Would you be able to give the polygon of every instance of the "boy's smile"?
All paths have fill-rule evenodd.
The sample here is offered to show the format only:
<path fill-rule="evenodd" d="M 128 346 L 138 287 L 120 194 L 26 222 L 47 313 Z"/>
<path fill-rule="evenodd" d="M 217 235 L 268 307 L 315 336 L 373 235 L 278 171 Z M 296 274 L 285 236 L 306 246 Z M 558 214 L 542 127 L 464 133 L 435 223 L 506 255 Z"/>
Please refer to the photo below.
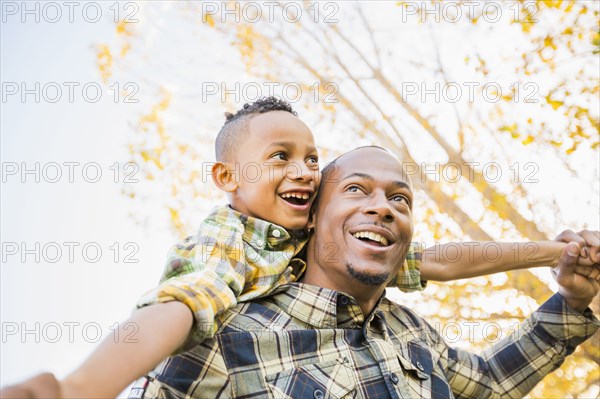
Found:
<path fill-rule="evenodd" d="M 306 228 L 310 209 L 320 182 L 320 175 L 317 152 L 312 132 L 300 119 L 286 111 L 272 111 L 255 116 L 250 120 L 248 135 L 237 151 L 235 165 L 227 164 L 232 171 L 235 186 L 231 193 L 231 204 L 234 209 L 247 215 L 269 221 L 290 230 Z"/>

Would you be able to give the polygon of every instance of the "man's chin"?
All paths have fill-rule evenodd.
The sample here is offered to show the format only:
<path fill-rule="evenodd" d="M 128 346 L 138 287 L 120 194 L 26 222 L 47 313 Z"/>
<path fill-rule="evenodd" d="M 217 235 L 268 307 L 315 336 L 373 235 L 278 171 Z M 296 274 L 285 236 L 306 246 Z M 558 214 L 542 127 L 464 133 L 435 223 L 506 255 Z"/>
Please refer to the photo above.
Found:
<path fill-rule="evenodd" d="M 390 272 L 379 272 L 358 270 L 354 265 L 350 263 L 346 263 L 346 269 L 350 276 L 354 279 L 360 282 L 365 285 L 377 287 L 386 285 L 389 280 L 390 276 Z"/>

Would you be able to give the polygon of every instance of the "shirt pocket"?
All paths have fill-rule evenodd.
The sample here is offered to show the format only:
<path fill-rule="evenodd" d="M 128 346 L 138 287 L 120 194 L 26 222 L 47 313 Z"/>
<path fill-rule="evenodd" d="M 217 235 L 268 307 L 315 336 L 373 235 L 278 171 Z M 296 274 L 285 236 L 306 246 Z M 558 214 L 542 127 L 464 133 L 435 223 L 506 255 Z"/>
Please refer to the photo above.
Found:
<path fill-rule="evenodd" d="M 324 362 L 305 365 L 294 369 L 286 370 L 265 376 L 265 380 L 274 397 L 279 398 L 309 398 L 320 399 L 335 398 L 335 399 L 352 397 L 355 390 L 355 383 L 352 377 L 352 372 L 349 360 L 346 357 Z"/>
<path fill-rule="evenodd" d="M 430 350 L 423 345 L 415 341 L 412 341 L 401 345 L 398 358 L 403 369 L 417 378 L 421 380 L 425 380 L 430 379 L 433 369 L 433 362 Z"/>
<path fill-rule="evenodd" d="M 410 384 L 413 385 L 414 390 L 420 391 L 420 396 L 424 398 L 429 397 L 439 399 L 454 397 L 447 380 L 440 367 L 435 367 L 435 363 L 429 348 L 420 341 L 410 341 L 401 344 L 398 353 L 398 359 L 402 368 L 407 376 L 413 380 Z"/>

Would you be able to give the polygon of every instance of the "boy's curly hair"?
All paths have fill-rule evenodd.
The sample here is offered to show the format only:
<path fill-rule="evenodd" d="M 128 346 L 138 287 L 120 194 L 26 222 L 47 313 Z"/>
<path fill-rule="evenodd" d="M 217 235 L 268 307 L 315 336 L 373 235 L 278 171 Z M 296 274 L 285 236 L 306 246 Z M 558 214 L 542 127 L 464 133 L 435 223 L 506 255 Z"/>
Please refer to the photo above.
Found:
<path fill-rule="evenodd" d="M 297 113 L 287 101 L 271 96 L 261 98 L 252 103 L 246 103 L 235 114 L 227 112 L 225 114 L 226 120 L 218 134 L 215 143 L 215 153 L 217 162 L 224 162 L 233 160 L 238 150 L 249 131 L 249 121 L 253 116 L 264 113 L 274 111 L 286 111 L 297 117 Z"/>

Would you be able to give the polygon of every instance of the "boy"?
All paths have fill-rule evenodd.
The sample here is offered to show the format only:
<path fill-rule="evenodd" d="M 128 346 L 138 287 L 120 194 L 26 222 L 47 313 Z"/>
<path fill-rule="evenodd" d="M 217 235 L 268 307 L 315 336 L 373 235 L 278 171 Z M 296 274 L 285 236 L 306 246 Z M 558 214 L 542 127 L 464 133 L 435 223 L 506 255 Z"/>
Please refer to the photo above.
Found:
<path fill-rule="evenodd" d="M 145 295 L 137 305 L 141 308 L 128 320 L 140 326 L 138 343 L 128 343 L 105 341 L 84 364 L 60 383 L 47 374 L 40 377 L 63 397 L 114 397 L 132 381 L 153 368 L 168 355 L 214 334 L 218 316 L 241 300 L 245 301 L 267 295 L 277 286 L 297 279 L 304 271 L 305 263 L 297 257 L 306 241 L 305 227 L 308 221 L 309 211 L 320 182 L 317 154 L 311 130 L 296 117 L 289 104 L 271 97 L 248 105 L 234 115 L 229 115 L 216 141 L 217 162 L 212 169 L 213 182 L 228 194 L 231 207 L 218 208 L 203 222 L 198 235 L 175 248 L 159 286 Z M 515 253 L 510 244 L 500 244 L 501 256 L 494 264 L 487 263 L 482 255 L 482 245 L 463 248 L 453 265 L 443 260 L 444 251 L 440 247 L 425 250 L 425 259 L 435 258 L 421 265 L 424 278 L 433 279 L 441 272 L 449 270 L 442 279 L 452 279 L 496 272 L 517 268 L 555 264 L 565 243 L 541 243 L 537 254 L 526 264 L 515 264 Z M 396 283 L 402 290 L 421 289 L 418 265 L 419 254 L 412 254 L 412 261 L 404 265 Z M 359 238 L 378 242 L 382 247 L 387 245 L 385 238 L 378 235 L 369 235 Z M 189 309 L 194 313 L 193 322 L 189 316 Z"/>

